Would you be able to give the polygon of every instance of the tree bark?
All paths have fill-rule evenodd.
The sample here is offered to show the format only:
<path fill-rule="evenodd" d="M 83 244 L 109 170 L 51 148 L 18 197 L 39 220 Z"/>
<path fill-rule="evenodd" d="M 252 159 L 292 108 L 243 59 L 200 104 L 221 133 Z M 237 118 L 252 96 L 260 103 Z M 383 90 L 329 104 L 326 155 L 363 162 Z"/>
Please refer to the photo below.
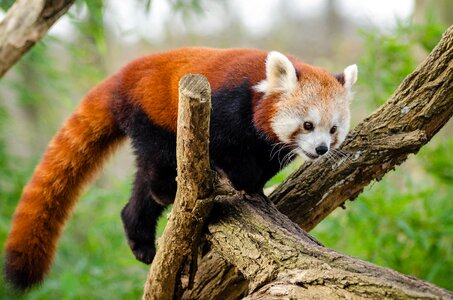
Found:
<path fill-rule="evenodd" d="M 9 10 L 0 24 L 0 78 L 38 41 L 46 34 L 49 29 L 62 15 L 66 13 L 75 0 L 17 0 Z"/>
<path fill-rule="evenodd" d="M 343 144 L 342 149 L 349 157 L 333 163 L 325 159 L 315 163 L 306 163 L 270 195 L 271 201 L 275 203 L 278 209 L 306 230 L 310 230 L 336 208 L 347 200 L 355 198 L 371 181 L 380 179 L 386 173 L 404 161 L 410 153 L 415 153 L 435 135 L 447 122 L 453 114 L 453 25 L 444 34 L 440 42 L 425 60 L 401 84 L 389 101 L 355 128 Z M 210 295 L 223 295 L 223 299 L 236 299 L 238 294 L 243 295 L 247 293 L 247 280 L 229 264 L 225 266 L 230 275 L 226 278 L 215 265 L 226 263 L 213 257 L 222 256 L 212 250 L 202 260 L 195 278 L 194 289 L 184 291 L 184 299 L 212 299 Z M 231 281 L 231 285 L 225 284 L 204 288 L 210 278 L 222 278 L 224 283 Z"/>
<path fill-rule="evenodd" d="M 179 279 L 184 266 L 187 262 L 190 254 L 196 258 L 199 237 L 205 220 L 213 203 L 207 199 L 213 194 L 213 173 L 210 168 L 209 151 L 209 130 L 211 103 L 210 89 L 208 80 L 202 75 L 186 75 L 179 82 L 178 124 L 177 131 L 177 178 L 178 186 L 175 200 L 171 214 L 164 232 L 159 242 L 159 246 L 146 281 L 143 299 L 157 299 L 162 300 L 173 299 L 177 296 L 182 284 Z"/>
<path fill-rule="evenodd" d="M 249 295 L 244 299 L 355 299 L 359 298 L 386 299 L 453 299 L 453 293 L 418 279 L 341 254 L 326 248 L 307 234 L 298 226 L 277 210 L 269 200 L 259 195 L 247 195 L 237 192 L 236 194 L 219 196 L 215 200 L 208 226 L 207 239 L 213 249 L 230 264 L 234 264 L 249 281 Z"/>

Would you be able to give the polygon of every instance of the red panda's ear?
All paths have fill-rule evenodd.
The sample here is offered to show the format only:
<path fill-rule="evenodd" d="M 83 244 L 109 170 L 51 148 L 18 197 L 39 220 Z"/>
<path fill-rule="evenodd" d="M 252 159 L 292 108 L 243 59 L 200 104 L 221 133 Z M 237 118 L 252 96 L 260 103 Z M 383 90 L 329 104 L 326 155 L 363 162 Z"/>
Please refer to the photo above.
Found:
<path fill-rule="evenodd" d="M 296 71 L 293 64 L 289 60 L 286 56 L 276 51 L 271 51 L 268 55 L 266 59 L 266 79 L 260 82 L 255 88 L 257 91 L 262 92 L 266 94 L 273 92 L 291 92 L 296 88 L 297 84 L 297 78 Z"/>
<path fill-rule="evenodd" d="M 349 66 L 344 69 L 343 73 L 340 74 L 335 76 L 340 83 L 344 86 L 346 90 L 350 91 L 352 87 L 357 80 L 358 69 L 356 64 L 354 64 Z"/>

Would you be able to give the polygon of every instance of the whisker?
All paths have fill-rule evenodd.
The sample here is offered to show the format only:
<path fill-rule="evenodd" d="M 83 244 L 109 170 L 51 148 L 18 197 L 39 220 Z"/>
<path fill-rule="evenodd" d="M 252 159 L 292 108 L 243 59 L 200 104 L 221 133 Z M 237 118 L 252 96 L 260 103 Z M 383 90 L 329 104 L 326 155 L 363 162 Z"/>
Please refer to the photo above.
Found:
<path fill-rule="evenodd" d="M 341 155 L 335 151 L 331 151 L 331 153 L 332 157 L 333 157 L 337 160 L 341 158 Z"/>
<path fill-rule="evenodd" d="M 336 160 L 332 152 L 330 151 L 329 151 L 325 154 L 327 154 L 327 160 L 333 163 L 335 163 Z"/>
<path fill-rule="evenodd" d="M 283 158 L 282 162 L 280 164 L 280 169 L 281 169 L 285 168 L 287 164 L 286 161 L 288 158 L 289 157 L 291 156 L 291 153 L 286 154 Z"/>
<path fill-rule="evenodd" d="M 345 160 L 350 159 L 350 155 L 347 153 L 339 149 L 332 149 L 335 154 L 340 157 Z"/>
<path fill-rule="evenodd" d="M 285 167 L 290 163 L 293 158 L 297 153 L 297 149 L 294 149 L 285 155 L 281 163 L 280 164 L 280 168 L 284 168 Z"/>
<path fill-rule="evenodd" d="M 347 157 L 348 155 L 345 153 L 339 150 L 337 150 L 334 152 L 343 157 Z"/>
<path fill-rule="evenodd" d="M 291 144 L 289 144 L 281 142 L 277 143 L 275 143 L 271 150 L 270 157 L 271 160 L 277 155 L 278 158 L 282 150 L 286 149 L 295 145 Z M 284 145 L 282 146 L 278 148 L 279 145 Z M 277 149 L 274 153 L 272 152 L 276 149 Z"/>
<path fill-rule="evenodd" d="M 270 153 L 271 159 L 274 157 L 275 153 L 273 153 L 275 149 L 276 153 L 278 149 L 278 146 L 284 144 L 281 142 L 276 142 L 278 143 L 274 143 L 272 146 Z"/>
<path fill-rule="evenodd" d="M 283 169 L 284 165 L 283 167 L 283 162 L 286 157 L 290 152 L 288 153 L 284 156 L 282 160 L 281 161 L 280 157 L 278 157 L 278 161 L 279 163 L 280 169 Z"/>
<path fill-rule="evenodd" d="M 273 144 L 273 145 L 270 152 L 270 160 L 272 160 L 278 151 L 278 147 L 280 143 L 277 143 Z"/>
<path fill-rule="evenodd" d="M 332 154 L 335 154 L 336 157 L 338 157 L 338 160 L 342 160 L 342 161 L 346 160 L 350 160 L 351 159 L 349 154 L 341 150 L 337 149 L 332 149 Z"/>

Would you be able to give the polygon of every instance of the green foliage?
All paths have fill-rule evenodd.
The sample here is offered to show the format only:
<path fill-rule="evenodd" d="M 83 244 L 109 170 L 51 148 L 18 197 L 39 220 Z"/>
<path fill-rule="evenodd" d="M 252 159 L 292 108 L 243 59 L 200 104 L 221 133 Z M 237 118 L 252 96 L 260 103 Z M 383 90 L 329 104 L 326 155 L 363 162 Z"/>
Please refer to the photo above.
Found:
<path fill-rule="evenodd" d="M 413 39 L 415 42 L 415 44 L 419 44 L 425 51 L 430 52 L 435 46 L 438 42 L 442 34 L 450 24 L 449 25 L 447 19 L 444 15 L 443 22 L 439 22 L 439 16 L 440 10 L 436 14 L 436 10 L 446 9 L 448 12 L 452 5 L 449 0 L 442 3 L 435 1 L 429 3 L 427 11 L 425 17 L 426 21 L 422 24 L 413 24 L 413 30 L 411 31 L 414 36 Z M 451 16 L 451 11 L 449 13 Z"/>
<path fill-rule="evenodd" d="M 380 31 L 359 31 L 362 37 L 366 46 L 365 51 L 360 61 L 360 69 L 361 83 L 366 79 L 364 92 L 368 94 L 371 101 L 370 104 L 374 107 L 383 104 L 394 91 L 406 76 L 413 70 L 416 65 L 417 60 L 414 55 L 417 49 L 422 48 L 427 52 L 431 51 L 440 39 L 441 35 L 445 29 L 443 25 L 431 22 L 423 25 L 418 25 L 410 23 L 398 22 L 396 29 L 393 32 L 387 33 Z"/>
<path fill-rule="evenodd" d="M 6 125 L 9 120 L 5 107 L 0 102 L 0 244 L 3 245 L 7 234 L 8 233 L 11 219 L 16 203 L 27 176 L 25 172 L 22 172 L 23 168 L 19 161 L 11 154 L 7 151 L 6 129 Z M 13 296 L 7 294 L 3 281 L 3 276 L 0 276 L 0 299 L 7 299 Z M 0 254 L 0 262 L 3 266 L 3 253 Z"/>
<path fill-rule="evenodd" d="M 328 246 L 342 252 L 380 265 L 389 267 L 405 274 L 411 274 L 450 289 L 453 285 L 448 275 L 453 267 L 453 203 L 451 199 L 453 195 L 453 185 L 442 185 L 436 182 L 429 184 L 422 182 L 417 182 L 411 177 L 404 178 L 403 172 L 399 171 L 385 177 L 383 181 L 375 184 L 367 190 L 344 211 L 337 211 L 313 230 L 312 234 Z M 394 183 L 402 181 L 399 185 Z"/>
<path fill-rule="evenodd" d="M 173 10 L 177 11 L 181 11 L 184 13 L 191 12 L 200 13 L 203 11 L 202 6 L 201 4 L 202 0 L 170 0 L 170 2 L 173 8 Z"/>
<path fill-rule="evenodd" d="M 437 179 L 442 184 L 448 185 L 453 183 L 453 139 L 448 139 L 439 143 L 435 144 L 430 147 L 427 147 L 422 150 L 421 160 L 424 166 L 426 171 Z"/>
<path fill-rule="evenodd" d="M 413 68 L 414 64 L 414 60 L 410 54 L 411 43 L 407 38 L 401 39 L 398 35 L 394 36 L 388 36 L 374 32 L 367 32 L 363 31 L 362 35 L 367 45 L 366 52 L 363 56 L 360 62 L 360 68 L 361 76 L 374 84 L 367 85 L 367 91 L 370 95 L 374 105 L 376 106 L 385 102 L 390 94 L 395 90 L 397 86 L 407 75 Z"/>
<path fill-rule="evenodd" d="M 74 11 L 70 11 L 68 14 L 73 24 L 76 26 L 79 33 L 82 38 L 91 42 L 85 47 L 75 47 L 71 50 L 83 51 L 86 53 L 96 53 L 95 57 L 99 59 L 101 55 L 105 55 L 107 51 L 107 46 L 105 37 L 104 14 L 104 1 L 92 1 L 86 0 L 84 1 L 76 2 L 75 9 Z M 83 13 L 84 9 L 88 12 L 86 17 L 81 22 L 79 16 Z M 98 63 L 96 60 L 91 63 Z"/>
<path fill-rule="evenodd" d="M 102 13 L 102 1 L 78 2 L 80 10 L 86 9 L 83 15 L 76 10 L 70 14 L 70 22 L 80 34 L 73 40 L 61 40 L 52 36 L 47 36 L 30 50 L 14 67 L 10 72 L 15 75 L 2 78 L 2 87 L 14 96 L 8 104 L 24 112 L 25 120 L 12 116 L 6 101 L 0 101 L 0 244 L 3 245 L 10 226 L 12 216 L 23 187 L 30 176 L 37 161 L 50 137 L 61 123 L 64 116 L 61 112 L 72 110 L 80 95 L 74 95 L 74 91 L 84 92 L 101 80 L 105 75 L 100 54 L 106 51 Z M 121 193 L 109 193 L 94 187 L 82 201 L 87 201 L 77 211 L 62 240 L 54 266 L 48 280 L 39 288 L 24 296 L 12 294 L 6 287 L 0 275 L 0 299 L 72 299 L 76 298 L 95 299 L 114 298 L 123 299 L 138 298 L 142 290 L 142 282 L 146 277 L 147 267 L 135 261 L 125 241 L 119 213 L 128 196 L 128 185 L 124 185 Z M 19 141 L 10 146 L 11 136 L 19 126 L 25 126 L 25 130 L 19 134 L 35 149 L 27 149 L 28 154 L 14 154 L 13 148 L 21 146 Z M 9 4 L 2 1 L 1 7 L 6 9 Z M 59 58 L 59 64 L 54 63 L 56 54 Z M 1 266 L 4 259 L 2 251 L 0 258 Z M 79 43 L 85 47 L 72 46 Z M 109 288 L 107 281 L 115 286 Z M 78 57 L 68 60 L 64 57 Z"/>
<path fill-rule="evenodd" d="M 16 0 L 0 0 L 0 8 L 1 10 L 6 11 L 12 6 L 15 1 Z"/>

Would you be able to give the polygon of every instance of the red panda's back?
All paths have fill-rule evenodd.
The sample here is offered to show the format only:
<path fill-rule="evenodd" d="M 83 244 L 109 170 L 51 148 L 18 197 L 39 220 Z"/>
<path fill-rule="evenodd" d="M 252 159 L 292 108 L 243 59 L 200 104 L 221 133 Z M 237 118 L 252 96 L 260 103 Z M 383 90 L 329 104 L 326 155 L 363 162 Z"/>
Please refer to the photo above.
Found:
<path fill-rule="evenodd" d="M 252 85 L 265 78 L 265 61 L 267 52 L 254 49 L 224 49 L 202 48 L 181 48 L 172 51 L 158 53 L 138 59 L 126 66 L 121 72 L 121 90 L 126 91 L 129 99 L 142 107 L 142 108 L 155 123 L 176 132 L 178 92 L 178 82 L 182 76 L 189 73 L 205 75 L 209 80 L 213 93 L 220 88 L 237 85 L 248 79 Z"/>

